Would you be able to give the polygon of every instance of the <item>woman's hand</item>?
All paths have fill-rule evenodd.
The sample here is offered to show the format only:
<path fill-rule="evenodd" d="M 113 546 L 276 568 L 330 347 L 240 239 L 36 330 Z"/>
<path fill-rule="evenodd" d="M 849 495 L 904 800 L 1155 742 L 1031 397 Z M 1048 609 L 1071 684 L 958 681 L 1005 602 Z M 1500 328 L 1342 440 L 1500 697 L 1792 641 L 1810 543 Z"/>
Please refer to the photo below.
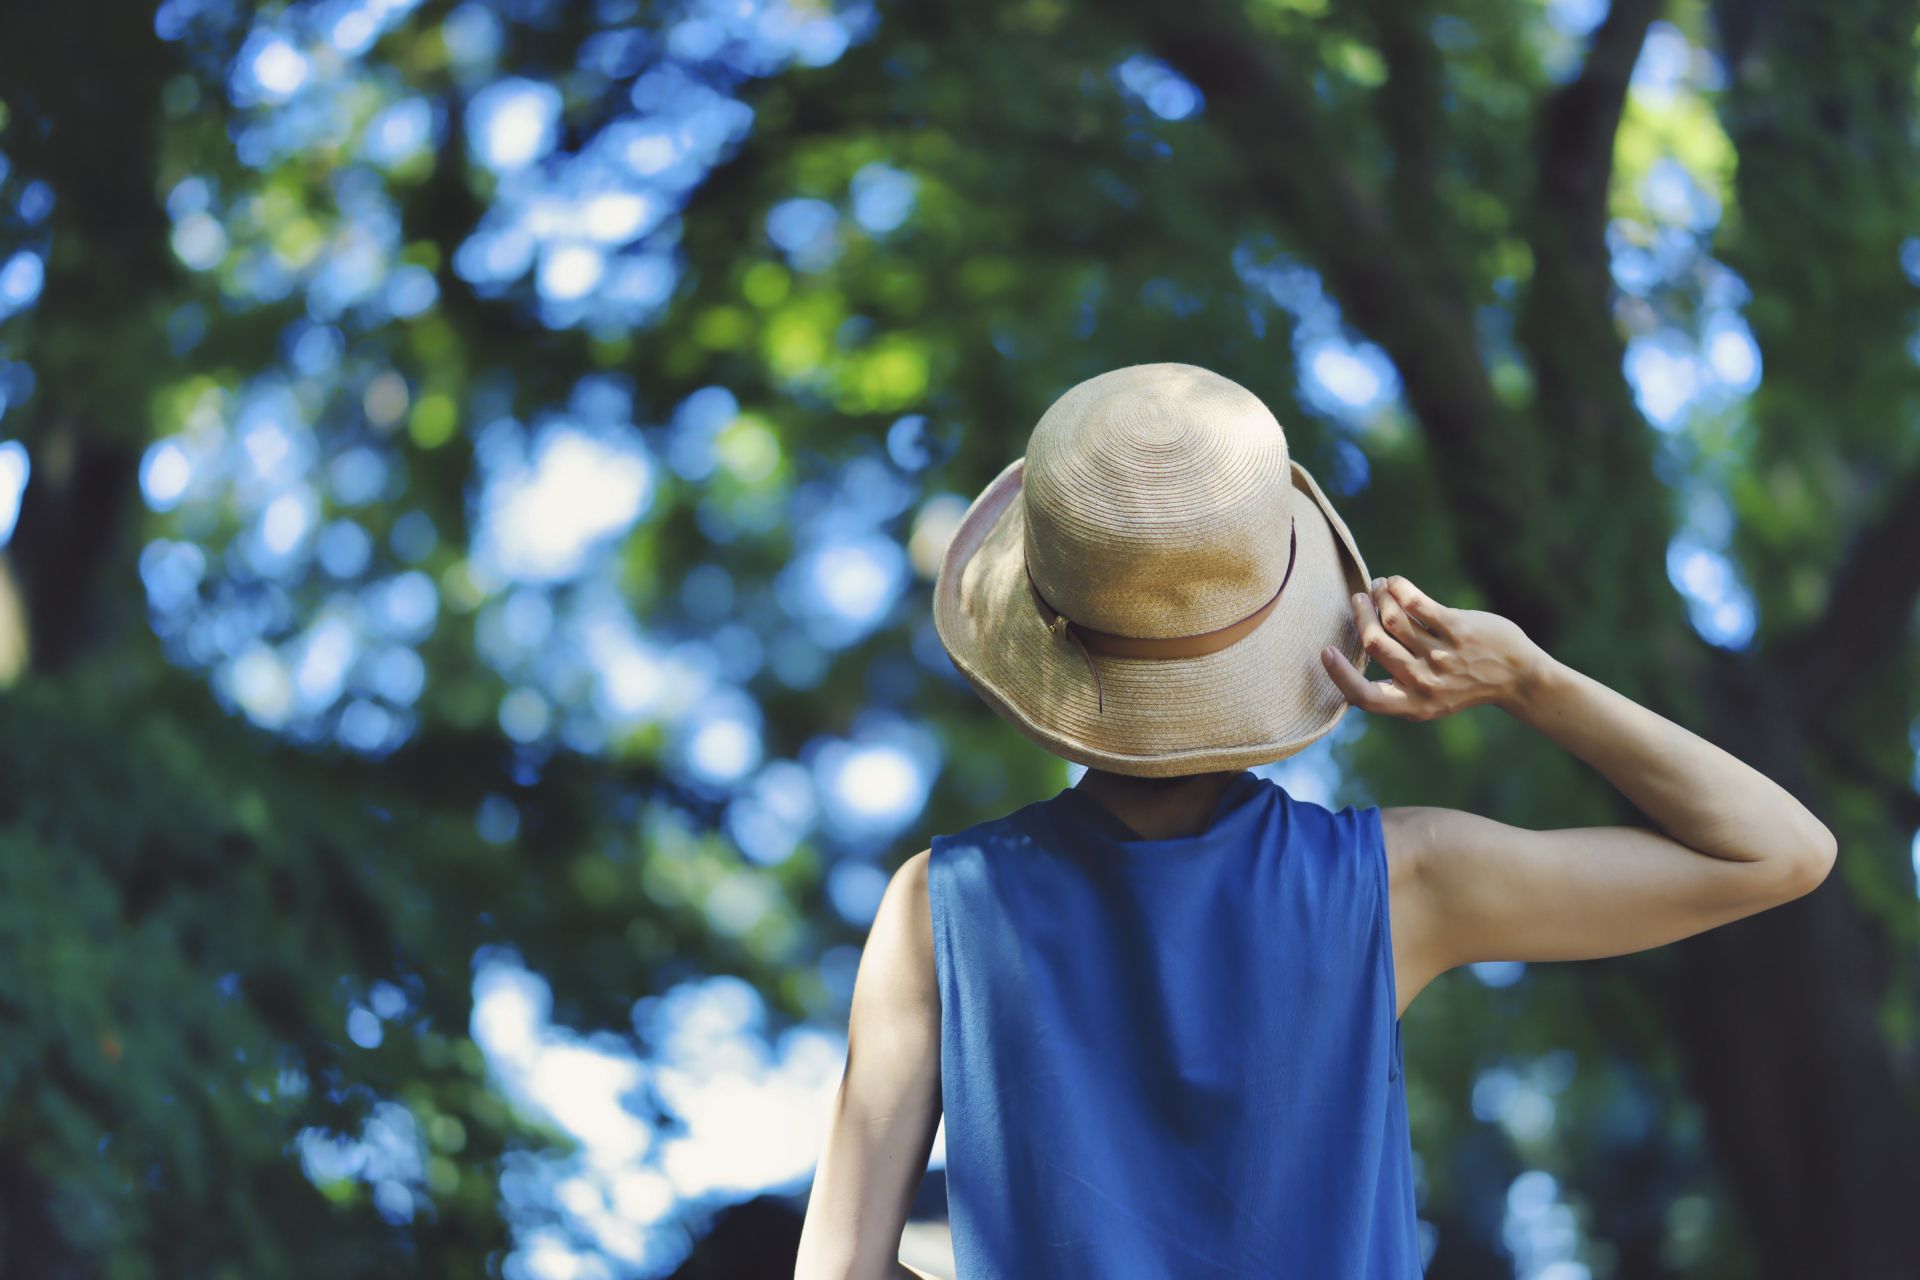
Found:
<path fill-rule="evenodd" d="M 1391 679 L 1371 682 L 1335 647 L 1322 650 L 1323 664 L 1351 706 L 1414 721 L 1430 720 L 1488 702 L 1510 708 L 1550 659 L 1514 622 L 1491 612 L 1443 607 L 1402 576 L 1374 579 L 1371 593 L 1355 593 L 1350 600 L 1367 656 L 1385 668 Z"/>

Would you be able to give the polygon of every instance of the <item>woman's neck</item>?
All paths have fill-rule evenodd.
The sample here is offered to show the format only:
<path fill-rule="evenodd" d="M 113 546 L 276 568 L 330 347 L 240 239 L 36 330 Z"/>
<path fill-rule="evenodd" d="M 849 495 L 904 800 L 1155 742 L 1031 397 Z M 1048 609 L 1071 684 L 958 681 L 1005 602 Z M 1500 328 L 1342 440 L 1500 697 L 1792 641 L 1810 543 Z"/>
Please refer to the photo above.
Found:
<path fill-rule="evenodd" d="M 1074 788 L 1100 803 L 1140 839 L 1155 840 L 1189 836 L 1205 829 L 1216 812 L 1226 787 L 1246 771 L 1230 770 L 1163 778 L 1138 777 L 1089 768 Z"/>

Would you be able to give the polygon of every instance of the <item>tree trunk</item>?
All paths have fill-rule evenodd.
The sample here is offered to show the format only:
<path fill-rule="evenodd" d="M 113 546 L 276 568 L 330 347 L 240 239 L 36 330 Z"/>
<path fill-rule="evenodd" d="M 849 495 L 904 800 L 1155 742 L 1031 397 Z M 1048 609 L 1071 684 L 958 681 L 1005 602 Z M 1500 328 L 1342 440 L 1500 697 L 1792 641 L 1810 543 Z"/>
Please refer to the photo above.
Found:
<path fill-rule="evenodd" d="M 1487 602 L 1565 659 L 1712 739 L 1812 803 L 1807 726 L 1795 720 L 1787 666 L 1712 648 L 1691 631 L 1664 569 L 1672 502 L 1652 467 L 1654 448 L 1621 374 L 1622 342 L 1612 314 L 1604 217 L 1614 139 L 1630 73 L 1657 6 L 1649 0 L 1617 0 L 1593 38 L 1582 72 L 1543 102 L 1535 141 L 1538 185 L 1525 228 L 1536 266 L 1518 331 L 1536 379 L 1536 423 L 1504 410 L 1492 392 L 1465 307 L 1441 274 L 1416 269 L 1399 247 L 1419 244 L 1431 223 L 1398 227 L 1346 169 L 1297 71 L 1229 5 L 1197 0 L 1178 9 L 1118 3 L 1153 48 L 1204 91 L 1214 123 L 1246 154 L 1248 180 L 1307 249 L 1349 317 L 1392 356 L 1435 459 L 1436 477 L 1461 530 L 1460 558 Z M 1808 898 L 1674 945 L 1659 958 L 1672 974 L 1659 996 L 1714 1149 L 1771 1276 L 1910 1276 L 1920 1271 L 1920 1130 L 1876 1013 L 1886 975 L 1876 971 L 1875 927 L 1838 873 Z M 1380 98 L 1385 111 L 1440 111 L 1405 86 Z M 1800 233 L 1791 242 L 1803 274 L 1832 244 Z M 1911 85 L 1881 93 L 1872 105 L 1905 121 Z M 1431 129 L 1401 127 L 1382 125 L 1402 149 L 1430 145 Z M 1418 70 L 1425 56 L 1387 39 L 1391 67 Z M 1770 51 L 1785 61 L 1822 46 L 1788 40 Z M 1881 274 L 1897 284 L 1897 254 L 1885 253 Z M 1908 41 L 1911 18 L 1881 24 Z M 1395 154 L 1395 168 L 1422 166 L 1419 154 Z M 1802 132 L 1791 137 L 1816 148 L 1829 140 Z M 1620 798 L 1623 820 L 1647 822 Z M 1836 25 L 1856 10 L 1827 8 Z"/>
<path fill-rule="evenodd" d="M 184 273 L 173 259 L 156 166 L 162 85 L 177 66 L 178 47 L 157 39 L 151 5 L 130 0 L 64 0 L 61 4 L 0 6 L 0 67 L 11 113 L 4 146 L 22 176 L 46 182 L 53 192 L 43 288 L 30 314 L 12 321 L 28 330 L 33 350 L 34 394 L 7 414 L 6 433 L 24 438 L 32 468 L 7 556 L 25 601 L 31 660 L 40 671 L 62 668 L 104 634 L 103 596 L 117 595 L 121 605 L 140 599 L 126 540 L 126 517 L 138 504 L 137 465 L 150 432 L 150 393 L 173 365 L 164 329 L 165 308 L 185 298 Z M 121 578 L 108 588 L 108 567 Z"/>

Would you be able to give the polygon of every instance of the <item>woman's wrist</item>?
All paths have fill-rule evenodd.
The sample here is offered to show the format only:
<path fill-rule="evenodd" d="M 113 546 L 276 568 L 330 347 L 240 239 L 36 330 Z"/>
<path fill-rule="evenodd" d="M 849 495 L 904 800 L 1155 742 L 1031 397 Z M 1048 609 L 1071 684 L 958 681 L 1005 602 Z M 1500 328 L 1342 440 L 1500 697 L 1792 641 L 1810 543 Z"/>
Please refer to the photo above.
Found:
<path fill-rule="evenodd" d="M 1552 696 L 1553 691 L 1563 683 L 1568 670 L 1560 662 L 1538 645 L 1528 641 L 1526 649 L 1513 661 L 1513 674 L 1503 695 L 1495 701 L 1503 709 L 1523 720 L 1529 720 Z"/>

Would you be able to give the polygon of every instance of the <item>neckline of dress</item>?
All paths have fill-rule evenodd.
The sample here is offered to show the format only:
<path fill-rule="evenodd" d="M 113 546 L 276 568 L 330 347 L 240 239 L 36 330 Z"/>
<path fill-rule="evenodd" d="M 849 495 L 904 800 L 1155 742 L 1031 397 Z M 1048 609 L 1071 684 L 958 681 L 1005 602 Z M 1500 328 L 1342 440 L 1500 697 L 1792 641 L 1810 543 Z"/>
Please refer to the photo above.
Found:
<path fill-rule="evenodd" d="M 1063 802 L 1067 810 L 1075 813 L 1077 829 L 1092 835 L 1104 844 L 1125 851 L 1167 851 L 1185 848 L 1197 851 L 1267 788 L 1267 780 L 1249 771 L 1243 771 L 1224 787 L 1205 826 L 1189 834 L 1156 838 L 1141 837 L 1125 825 L 1124 821 L 1091 795 L 1079 793 L 1075 786 L 1068 786 L 1054 797 L 1054 806 L 1057 810 Z"/>

